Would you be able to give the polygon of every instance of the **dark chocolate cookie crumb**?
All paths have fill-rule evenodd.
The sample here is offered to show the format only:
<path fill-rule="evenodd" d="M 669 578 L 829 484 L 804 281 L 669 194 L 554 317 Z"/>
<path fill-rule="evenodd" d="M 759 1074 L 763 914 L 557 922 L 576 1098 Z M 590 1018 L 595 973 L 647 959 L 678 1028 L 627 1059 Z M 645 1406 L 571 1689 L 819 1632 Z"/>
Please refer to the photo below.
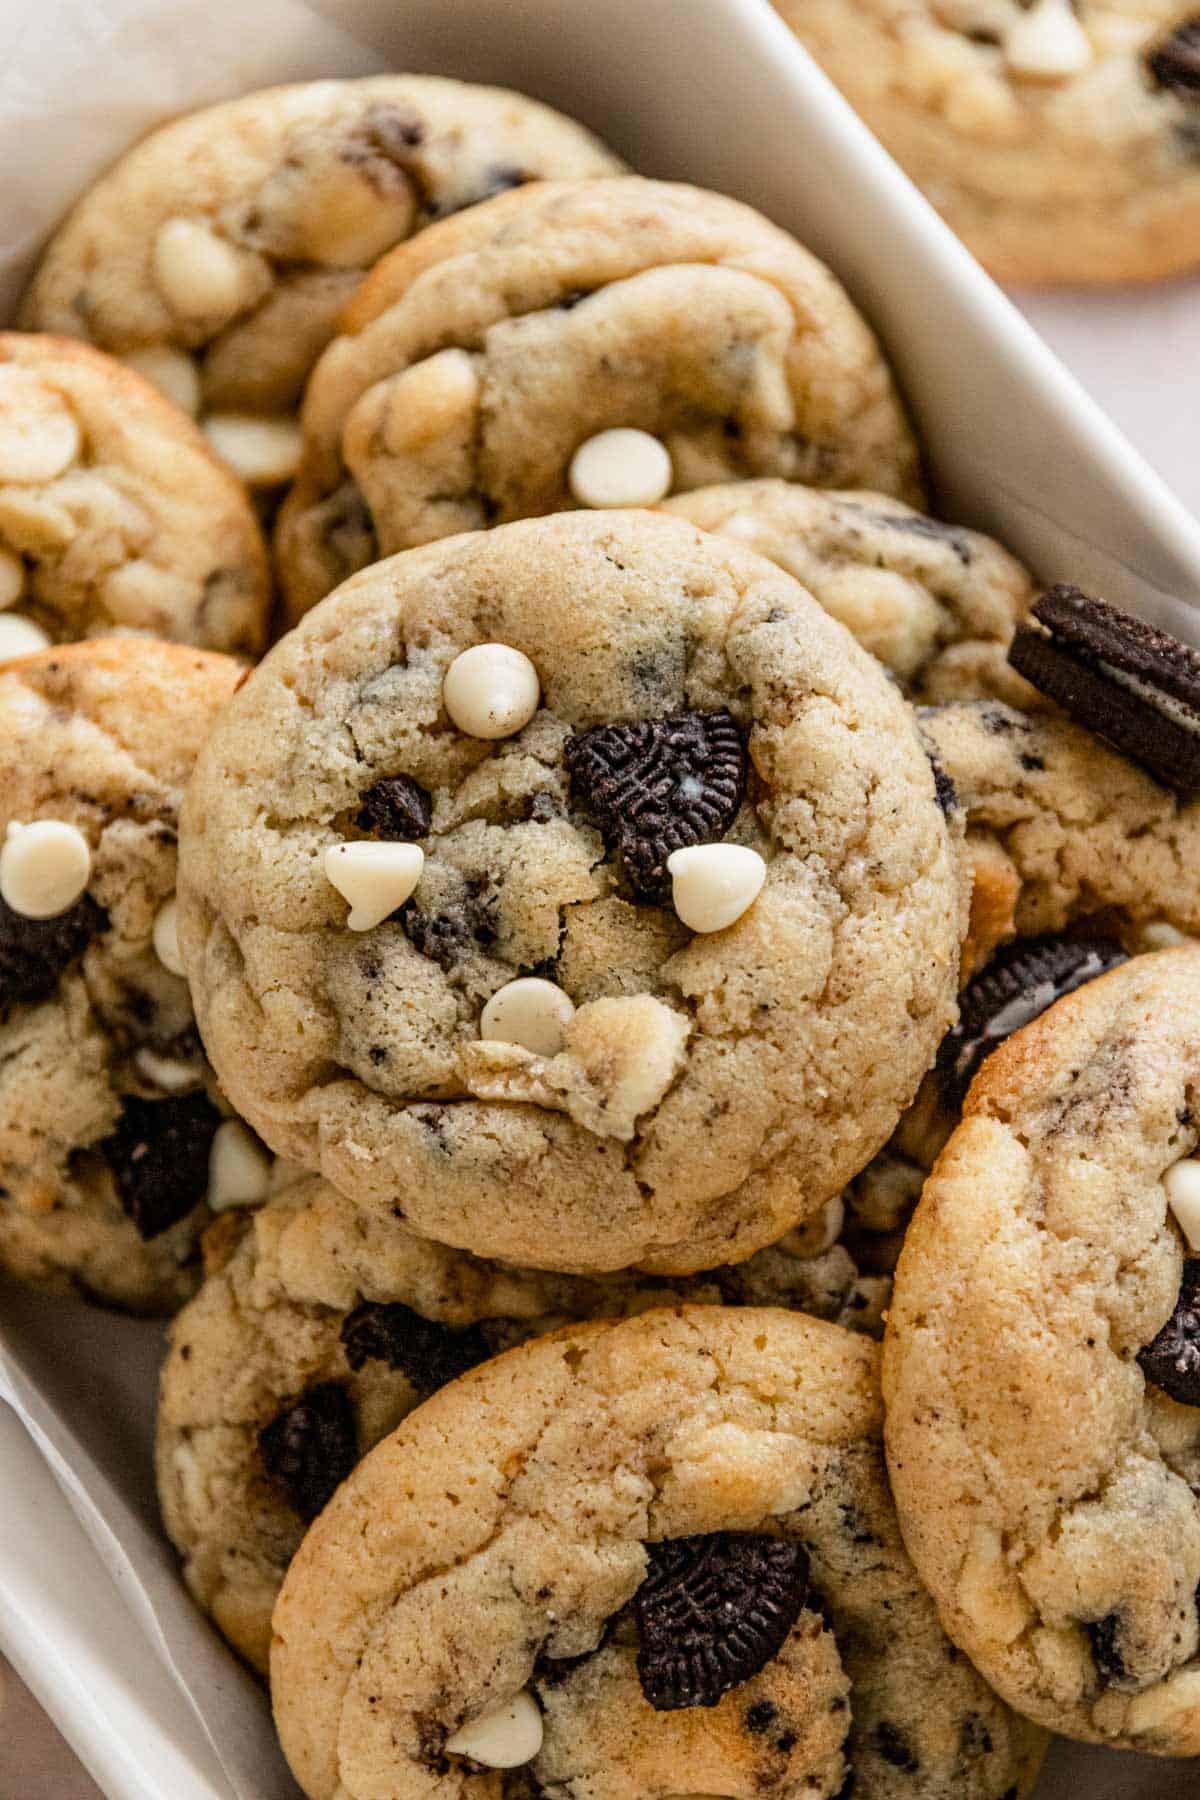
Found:
<path fill-rule="evenodd" d="M 1102 1680 L 1108 1685 L 1120 1687 L 1128 1683 L 1129 1673 L 1120 1650 L 1119 1641 L 1123 1622 L 1120 1614 L 1114 1611 L 1097 1621 L 1086 1623 L 1084 1628 L 1090 1643 L 1093 1657 Z"/>
<path fill-rule="evenodd" d="M 394 1370 L 403 1372 L 420 1395 L 426 1397 L 490 1357 L 490 1348 L 479 1326 L 456 1329 L 426 1318 L 399 1302 L 387 1304 L 363 1303 L 342 1323 L 341 1338 L 350 1367 L 357 1371 L 370 1359 L 384 1360 Z"/>
<path fill-rule="evenodd" d="M 1156 86 L 1172 93 L 1184 101 L 1195 103 L 1200 101 L 1200 13 L 1185 20 L 1150 47 L 1145 58 L 1147 70 Z"/>
<path fill-rule="evenodd" d="M 203 1092 L 150 1100 L 132 1096 L 126 1098 L 115 1131 L 98 1146 L 113 1174 L 122 1207 L 144 1240 L 153 1238 L 183 1218 L 205 1197 L 208 1184 L 210 1150 L 222 1117 Z"/>
<path fill-rule="evenodd" d="M 358 827 L 388 841 L 411 842 L 428 836 L 432 817 L 431 796 L 421 785 L 405 774 L 382 778 L 361 795 L 361 807 L 356 819 Z"/>
<path fill-rule="evenodd" d="M 339 1383 L 331 1382 L 314 1387 L 277 1415 L 259 1434 L 259 1446 L 268 1475 L 282 1487 L 292 1507 L 307 1524 L 314 1520 L 357 1463 L 357 1438 L 352 1407 L 346 1391 Z"/>
<path fill-rule="evenodd" d="M 83 954 L 89 943 L 108 926 L 108 916 L 87 893 L 66 912 L 47 919 L 33 919 L 15 912 L 0 899 L 0 1017 L 14 1004 L 43 1001 L 53 994 L 64 971 Z"/>
<path fill-rule="evenodd" d="M 1182 1404 L 1200 1407 L 1200 1257 L 1184 1261 L 1180 1291 L 1172 1314 L 1149 1345 L 1139 1351 L 1137 1360 L 1147 1380 Z"/>
<path fill-rule="evenodd" d="M 420 953 L 438 964 L 448 973 L 471 952 L 490 948 L 496 940 L 495 910 L 498 896 L 491 884 L 478 877 L 466 880 L 461 898 L 436 913 L 423 913 L 413 900 L 406 901 L 397 914 L 409 939 Z"/>
<path fill-rule="evenodd" d="M 915 1774 L 921 1769 L 919 1758 L 901 1729 L 892 1722 L 885 1720 L 878 1724 L 875 1734 L 878 1751 L 883 1760 L 906 1773 Z"/>

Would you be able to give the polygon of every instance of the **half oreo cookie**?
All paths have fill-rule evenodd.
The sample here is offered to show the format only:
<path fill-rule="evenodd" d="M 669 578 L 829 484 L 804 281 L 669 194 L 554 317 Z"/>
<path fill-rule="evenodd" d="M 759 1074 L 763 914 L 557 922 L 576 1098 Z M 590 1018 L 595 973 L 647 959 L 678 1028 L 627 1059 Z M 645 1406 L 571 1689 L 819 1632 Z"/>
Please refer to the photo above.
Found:
<path fill-rule="evenodd" d="M 1034 604 L 1029 623 L 1018 629 L 1009 652 L 1010 665 L 1076 720 L 1149 770 L 1162 784 L 1185 794 L 1200 790 L 1200 653 L 1179 640 L 1071 586 L 1061 584 L 1050 589 Z"/>

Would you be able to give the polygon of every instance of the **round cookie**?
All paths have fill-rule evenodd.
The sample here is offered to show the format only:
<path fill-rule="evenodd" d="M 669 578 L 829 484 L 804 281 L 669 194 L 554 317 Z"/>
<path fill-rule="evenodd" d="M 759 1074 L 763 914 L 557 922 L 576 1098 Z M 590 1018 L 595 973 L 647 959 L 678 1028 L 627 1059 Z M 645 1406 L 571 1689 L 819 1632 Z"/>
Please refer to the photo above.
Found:
<path fill-rule="evenodd" d="M 271 597 L 266 549 L 243 487 L 220 462 L 196 427 L 142 377 L 101 353 L 65 337 L 0 332 L 0 608 L 0 658 L 46 643 L 135 631 L 208 649 L 253 656 L 264 648 Z M 14 628 L 18 617 L 34 626 L 19 643 Z"/>
<path fill-rule="evenodd" d="M 993 695 L 1019 706 L 1038 705 L 1036 692 L 1008 665 L 1007 654 L 1015 627 L 1025 616 L 1035 594 L 1029 574 L 999 544 L 979 533 L 929 517 L 888 496 L 868 492 L 831 493 L 773 479 L 718 484 L 667 500 L 662 509 L 745 544 L 790 572 L 896 676 L 908 693 L 931 703 Z"/>
<path fill-rule="evenodd" d="M 506 91 L 424 76 L 386 75 L 266 89 L 196 112 L 161 127 L 128 151 L 86 194 L 51 240 L 22 305 L 23 325 L 78 336 L 131 361 L 160 381 L 174 399 L 205 419 L 222 449 L 250 484 L 263 487 L 289 478 L 299 447 L 293 416 L 310 369 L 337 328 L 338 316 L 363 271 L 393 246 L 430 222 L 533 178 L 614 175 L 622 166 L 587 131 L 535 101 Z"/>
<path fill-rule="evenodd" d="M 928 1181 L 900 1258 L 886 1341 L 884 1373 L 889 1464 L 907 1545 L 952 1637 L 1011 1705 L 1066 1734 L 1173 1756 L 1200 1752 L 1200 1504 L 1200 1392 L 1191 1358 L 1196 1318 L 1184 1311 L 1188 1248 L 1170 1214 L 1164 1176 L 1195 1150 L 1200 947 L 1188 946 L 1131 961 L 1059 1002 L 990 1057 L 973 1084 L 962 1119 Z M 1183 1341 L 1161 1362 L 1150 1349 L 1175 1313 Z"/>
<path fill-rule="evenodd" d="M 392 1219 L 363 1221 L 354 1206 L 317 1177 L 301 1177 L 256 1213 L 230 1212 L 211 1228 L 205 1240 L 206 1280 L 174 1322 L 162 1377 L 157 1426 L 158 1485 L 166 1527 L 181 1556 L 189 1589 L 242 1655 L 265 1673 L 273 1602 L 307 1523 L 352 1466 L 423 1399 L 477 1361 L 573 1319 L 628 1315 L 682 1297 L 698 1302 L 787 1306 L 877 1333 L 890 1284 L 884 1276 L 860 1277 L 838 1237 L 843 1209 L 837 1200 L 779 1247 L 760 1252 L 745 1264 L 668 1286 L 660 1279 L 623 1275 L 591 1280 L 502 1267 L 419 1238 Z"/>
<path fill-rule="evenodd" d="M 168 1310 L 189 1295 L 199 1278 L 197 1238 L 211 1215 L 204 1204 L 212 1145 L 222 1117 L 196 1032 L 186 981 L 159 958 L 155 943 L 181 969 L 158 919 L 175 886 L 177 807 L 198 748 L 244 671 L 231 659 L 148 640 L 105 639 L 30 656 L 0 668 L 0 1265 L 27 1281 L 143 1311 Z M 69 909 L 43 919 L 15 909 L 31 903 L 39 842 L 12 828 L 53 820 L 80 858 L 72 885 L 87 883 Z"/>
<path fill-rule="evenodd" d="M 400 1208 L 414 1230 L 487 1256 L 584 1273 L 634 1266 L 671 1275 L 746 1258 L 838 1192 L 888 1137 L 954 1015 L 965 872 L 911 713 L 878 664 L 783 571 L 735 545 L 660 514 L 566 513 L 426 546 L 367 570 L 304 621 L 247 680 L 204 749 L 182 819 L 181 938 L 205 1042 L 228 1095 L 277 1153 L 321 1173 L 371 1213 Z M 454 729 L 443 707 L 443 679 L 458 656 L 483 641 L 533 661 L 542 707 L 518 735 L 491 741 Z M 749 853 L 766 885 L 728 929 L 691 933 L 676 914 L 662 854 L 688 842 Z M 502 985 L 528 976 L 554 983 L 576 1008 L 557 1055 L 481 1038 L 481 1013 Z M 395 865 L 423 850 L 423 866 L 361 920 L 323 869 L 344 854 Z"/>
<path fill-rule="evenodd" d="M 994 276 L 1012 283 L 1103 283 L 1156 279 L 1200 263 L 1200 14 L 1174 0 L 1018 0 L 776 0 L 786 20 L 883 142 Z"/>
<path fill-rule="evenodd" d="M 1041 1750 L 1040 1733 L 1009 1715 L 948 1642 L 902 1548 L 883 1468 L 876 1346 L 834 1326 L 773 1310 L 681 1307 L 614 1324 L 577 1325 L 513 1350 L 434 1396 L 360 1464 L 304 1539 L 276 1608 L 271 1663 L 273 1705 L 284 1751 L 310 1799 L 548 1791 L 583 1800 L 663 1800 L 683 1787 L 743 1799 L 857 1793 L 981 1799 L 1028 1792 Z M 523 1738 L 480 1731 L 477 1721 L 514 1700 Z M 493 1772 L 504 1750 L 525 1769 L 504 1781 Z"/>
<path fill-rule="evenodd" d="M 434 229 L 385 258 L 359 290 L 305 395 L 302 470 L 278 524 L 277 556 L 290 607 L 297 616 L 374 557 L 463 531 L 572 507 L 572 469 L 581 446 L 609 430 L 658 438 L 669 452 L 675 492 L 747 475 L 778 475 L 829 487 L 872 486 L 911 500 L 920 496 L 916 446 L 878 344 L 830 271 L 791 238 L 742 204 L 692 187 L 633 179 L 546 185 L 499 199 Z M 658 484 L 641 495 L 650 504 L 666 491 Z"/>

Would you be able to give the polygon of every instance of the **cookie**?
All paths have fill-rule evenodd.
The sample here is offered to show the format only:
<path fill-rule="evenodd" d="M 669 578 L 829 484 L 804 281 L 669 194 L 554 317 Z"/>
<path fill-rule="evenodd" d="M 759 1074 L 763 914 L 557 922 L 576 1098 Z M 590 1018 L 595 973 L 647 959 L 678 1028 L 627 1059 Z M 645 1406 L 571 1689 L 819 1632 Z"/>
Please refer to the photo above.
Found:
<path fill-rule="evenodd" d="M 201 742 L 244 671 L 231 659 L 150 640 L 105 639 L 35 654 L 0 669 L 0 1265 L 26 1281 L 142 1311 L 167 1311 L 188 1296 L 199 1278 L 197 1240 L 211 1214 L 207 1204 L 214 1153 L 237 1183 L 241 1125 L 222 1131 L 225 1113 L 201 1050 L 173 931 L 177 817 L 181 793 Z"/>
<path fill-rule="evenodd" d="M 928 1181 L 899 1262 L 885 1348 L 888 1460 L 906 1543 L 952 1637 L 1002 1696 L 1028 1716 L 1072 1736 L 1173 1756 L 1200 1751 L 1200 1504 L 1200 1388 L 1182 1380 L 1193 1324 L 1186 1259 L 1198 1225 L 1188 1201 L 1198 1129 L 1193 1109 L 1200 1002 L 1200 946 L 1134 958 L 1055 1005 L 986 1060 L 968 1095 L 964 1116 Z"/>
<path fill-rule="evenodd" d="M 505 1789 L 614 1800 L 670 1795 L 691 1783 L 698 1793 L 771 1796 L 848 1794 L 995 1797 L 1027 1793 L 1041 1752 L 1040 1734 L 1008 1713 L 947 1641 L 902 1548 L 882 1463 L 876 1347 L 834 1326 L 773 1310 L 681 1307 L 614 1324 L 577 1325 L 513 1350 L 432 1397 L 360 1464 L 304 1539 L 276 1608 L 270 1673 L 277 1726 L 296 1777 L 311 1800 L 499 1784 L 495 1768 L 513 1768 Z"/>
<path fill-rule="evenodd" d="M 0 660 L 63 641 L 134 631 L 211 650 L 254 656 L 264 648 L 271 599 L 266 549 L 243 488 L 213 453 L 197 428 L 137 373 L 91 348 L 62 337 L 0 332 Z"/>
<path fill-rule="evenodd" d="M 207 1275 L 199 1293 L 175 1319 L 161 1384 L 157 1431 L 158 1484 L 166 1527 L 181 1556 L 189 1590 L 243 1656 L 265 1673 L 274 1600 L 310 1517 L 326 1502 L 347 1470 L 421 1401 L 478 1362 L 517 1342 L 575 1319 L 631 1314 L 682 1296 L 697 1302 L 791 1307 L 877 1334 L 890 1285 L 884 1275 L 861 1277 L 838 1237 L 843 1213 L 838 1200 L 781 1246 L 764 1250 L 742 1265 L 668 1285 L 659 1278 L 618 1275 L 592 1280 L 507 1268 L 422 1240 L 393 1219 L 363 1222 L 353 1206 L 317 1177 L 301 1177 L 259 1211 L 223 1215 L 206 1238 Z"/>
<path fill-rule="evenodd" d="M 868 486 L 919 499 L 917 449 L 878 344 L 831 273 L 795 241 L 739 202 L 692 188 L 632 179 L 549 185 L 506 196 L 431 230 L 383 260 L 346 309 L 342 331 L 317 366 L 305 401 L 302 471 L 279 521 L 276 556 L 295 617 L 374 557 L 475 528 L 573 507 L 648 503 L 717 480 L 776 474 L 826 487 Z"/>
<path fill-rule="evenodd" d="M 786 20 L 882 141 L 995 277 L 1011 283 L 1105 283 L 1157 279 L 1200 263 L 1200 83 L 1196 75 L 1200 22 L 1193 8 L 1176 0 L 1032 0 L 776 0 Z"/>
<path fill-rule="evenodd" d="M 1038 704 L 1033 688 L 1015 674 L 1006 657 L 1013 633 L 1028 611 L 1034 592 L 1029 575 L 998 543 L 976 532 L 929 517 L 884 494 L 828 493 L 780 480 L 727 482 L 665 501 L 662 509 L 741 542 L 791 572 L 867 649 L 890 669 L 910 695 L 933 702 L 996 696 L 1020 707 Z"/>
<path fill-rule="evenodd" d="M 510 525 L 411 551 L 365 572 L 303 622 L 246 681 L 209 740 L 183 810 L 179 926 L 203 1037 L 229 1098 L 281 1156 L 322 1173 L 372 1214 L 399 1208 L 415 1231 L 487 1256 L 585 1274 L 633 1266 L 670 1275 L 744 1259 L 836 1194 L 886 1140 L 953 1018 L 965 872 L 910 710 L 878 664 L 783 571 L 733 544 L 659 514 L 578 512 Z M 401 774 L 427 795 L 432 830 L 414 845 L 363 834 L 364 796 Z M 634 745 L 622 777 L 633 838 L 614 818 L 594 732 Z M 743 778 L 721 748 L 719 776 L 702 758 L 727 742 L 732 718 L 745 756 L 745 797 L 730 824 L 723 809 Z M 648 900 L 628 872 L 660 867 L 664 851 L 672 892 Z M 721 828 L 721 841 L 680 843 Z"/>
<path fill-rule="evenodd" d="M 1200 791 L 1200 653 L 1179 640 L 1068 585 L 1055 586 L 1033 605 L 1031 621 L 1017 632 L 1010 651 L 1011 665 L 1072 717 L 1147 768 L 1165 785 L 1185 794 Z"/>
<path fill-rule="evenodd" d="M 252 487 L 269 487 L 291 478 L 300 444 L 294 416 L 306 380 L 363 271 L 396 244 L 435 220 L 534 178 L 613 175 L 621 166 L 586 130 L 532 100 L 505 91 L 423 76 L 386 75 L 266 89 L 204 109 L 163 126 L 135 145 L 89 190 L 51 240 L 22 305 L 24 326 L 79 337 L 130 361 L 203 422 L 214 443 Z"/>

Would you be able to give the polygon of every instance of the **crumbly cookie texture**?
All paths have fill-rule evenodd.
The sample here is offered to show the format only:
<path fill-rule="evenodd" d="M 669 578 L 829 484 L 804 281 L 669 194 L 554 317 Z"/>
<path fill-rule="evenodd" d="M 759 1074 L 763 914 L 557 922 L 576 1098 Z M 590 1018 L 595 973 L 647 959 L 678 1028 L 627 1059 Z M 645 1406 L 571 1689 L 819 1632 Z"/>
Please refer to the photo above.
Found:
<path fill-rule="evenodd" d="M 569 513 L 442 542 L 377 565 L 302 623 L 247 680 L 204 749 L 183 813 L 179 932 L 205 1042 L 231 1100 L 279 1154 L 321 1173 L 372 1213 L 400 1208 L 415 1230 L 482 1254 L 583 1273 L 633 1266 L 670 1275 L 746 1258 L 838 1192 L 888 1137 L 953 1017 L 966 875 L 911 713 L 879 666 L 782 570 L 737 546 L 660 515 Z M 697 815 L 638 825 L 682 768 L 679 804 L 720 813 L 713 834 L 758 850 L 768 865 L 756 902 L 728 930 L 693 937 L 657 883 L 654 846 Z M 347 904 L 321 871 L 327 845 L 373 829 L 365 797 L 395 782 L 429 814 L 420 884 L 398 914 L 366 933 L 347 929 Z M 453 730 L 442 707 L 442 678 L 460 651 L 476 642 L 501 642 L 531 658 L 541 681 L 542 708 L 517 736 L 491 742 Z M 506 981 L 535 972 L 556 982 L 576 1006 L 559 1057 L 480 1041 L 480 1010 Z M 621 803 L 603 824 L 603 757 L 628 752 Z"/>
<path fill-rule="evenodd" d="M 432 1398 L 363 1461 L 310 1532 L 292 1566 L 275 1613 L 271 1688 L 282 1745 L 311 1800 L 458 1791 L 543 1791 L 616 1800 L 662 1800 L 690 1782 L 698 1791 L 739 1797 L 844 1794 L 849 1776 L 869 1795 L 996 1797 L 1027 1792 L 1041 1752 L 1041 1734 L 1009 1714 L 947 1642 L 902 1547 L 882 1465 L 875 1346 L 836 1327 L 773 1310 L 681 1307 L 614 1324 L 576 1326 L 511 1351 Z M 735 1633 L 719 1609 L 710 1631 L 694 1625 L 707 1604 L 702 1575 L 690 1613 L 686 1575 L 675 1599 L 681 1632 L 697 1631 L 695 1675 L 719 1669 L 737 1678 L 716 1704 L 699 1703 L 688 1671 L 681 1709 L 653 1710 L 639 1683 L 671 1657 L 649 1615 L 665 1600 L 653 1571 L 708 1551 L 713 1571 L 747 1568 Z M 453 1733 L 522 1691 L 537 1698 L 542 1743 L 525 1770 L 503 1782 L 453 1753 Z M 800 1568 L 803 1590 L 777 1651 L 744 1678 L 737 1661 L 774 1595 L 762 1576 L 772 1551 Z"/>
<path fill-rule="evenodd" d="M 1024 7 L 1019 0 L 777 0 L 778 9 L 865 119 L 994 275 L 1010 282 L 1111 282 L 1159 278 L 1200 262 L 1200 92 L 1194 75 L 1196 9 L 1172 0 L 1043 0 Z"/>
<path fill-rule="evenodd" d="M 29 919 L 0 902 L 0 1264 L 26 1281 L 145 1311 L 169 1310 L 193 1291 L 198 1277 L 197 1239 L 210 1214 L 203 1203 L 210 1145 L 222 1117 L 195 1027 L 186 981 L 166 967 L 154 947 L 154 923 L 175 886 L 177 816 L 182 788 L 216 713 L 244 673 L 232 659 L 147 640 L 106 639 L 41 653 L 0 669 L 0 843 L 11 824 L 53 818 L 73 826 L 89 844 L 91 861 L 86 893 L 68 912 L 46 920 Z"/>
<path fill-rule="evenodd" d="M 831 493 L 774 479 L 722 483 L 665 501 L 662 509 L 745 544 L 789 571 L 896 676 L 910 695 L 936 703 L 991 696 L 1022 706 L 1039 705 L 1037 694 L 1007 663 L 1007 652 L 1015 627 L 1026 615 L 1035 593 L 1029 573 L 999 544 L 982 534 L 929 517 L 886 495 L 867 492 Z"/>
<path fill-rule="evenodd" d="M 633 1275 L 588 1279 L 506 1268 L 421 1239 L 394 1220 L 368 1220 L 318 1177 L 299 1177 L 258 1212 L 232 1211 L 211 1227 L 205 1241 L 207 1275 L 199 1293 L 175 1319 L 162 1379 L 157 1428 L 158 1485 L 167 1531 L 180 1552 L 189 1589 L 243 1656 L 266 1673 L 272 1605 L 306 1526 L 293 1482 L 269 1463 L 262 1437 L 282 1415 L 294 1420 L 307 1395 L 334 1384 L 346 1394 L 347 1447 L 357 1461 L 435 1389 L 489 1355 L 574 1319 L 629 1315 L 676 1300 L 795 1308 L 876 1335 L 889 1289 L 885 1275 L 861 1275 L 838 1237 L 843 1216 L 840 1199 L 777 1247 L 760 1252 L 744 1264 L 668 1285 L 664 1280 Z M 322 1446 L 298 1443 L 302 1473 L 318 1495 L 335 1487 L 340 1471 Z"/>
<path fill-rule="evenodd" d="M 1170 1399 L 1138 1363 L 1178 1305 L 1186 1248 L 1170 1216 L 1163 1176 L 1195 1148 L 1200 948 L 1188 946 L 1132 960 L 1059 1003 L 988 1058 L 970 1091 L 963 1118 L 928 1182 L 900 1258 L 885 1350 L 889 1464 L 907 1544 L 951 1635 L 998 1691 L 1023 1712 L 1070 1735 L 1165 1754 L 1200 1751 L 1200 1648 L 1196 1596 L 1200 1578 L 1200 1407 Z"/>
<path fill-rule="evenodd" d="M 312 366 L 336 329 L 338 316 L 364 269 L 423 225 L 519 183 L 549 175 L 577 177 L 618 173 L 621 165 L 587 131 L 536 102 L 508 92 L 424 76 L 388 75 L 267 89 L 191 114 L 161 128 L 133 147 L 89 190 L 50 242 L 23 304 L 23 325 L 80 337 L 116 354 L 134 356 L 192 411 L 224 421 L 293 414 Z"/>
<path fill-rule="evenodd" d="M 313 376 L 304 405 L 305 444 L 300 476 L 280 520 L 276 551 L 290 606 L 297 615 L 374 557 L 469 529 L 572 507 L 569 470 L 581 444 L 614 427 L 656 435 L 670 452 L 675 492 L 733 478 L 774 474 L 827 487 L 868 486 L 919 500 L 917 448 L 877 342 L 831 273 L 795 241 L 739 202 L 690 187 L 634 179 L 553 184 L 506 196 L 436 228 L 384 259 L 362 286 Z"/>
<path fill-rule="evenodd" d="M 141 376 L 101 353 L 64 336 L 0 332 L 0 585 L 3 605 L 33 622 L 51 643 L 133 631 L 217 651 L 255 656 L 265 643 L 271 594 L 266 548 L 243 487 L 217 458 L 198 429 Z"/>

